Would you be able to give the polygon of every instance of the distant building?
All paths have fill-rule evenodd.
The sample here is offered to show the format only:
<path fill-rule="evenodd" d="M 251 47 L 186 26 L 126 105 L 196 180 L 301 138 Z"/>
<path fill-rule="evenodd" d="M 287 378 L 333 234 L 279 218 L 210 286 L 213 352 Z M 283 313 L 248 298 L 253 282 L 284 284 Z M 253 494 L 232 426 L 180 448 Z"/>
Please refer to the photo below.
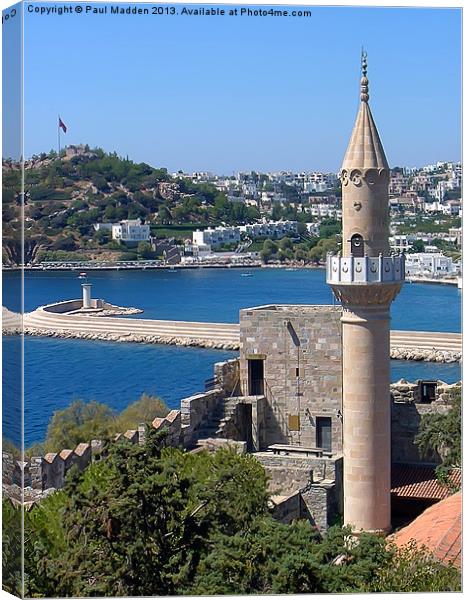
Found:
<path fill-rule="evenodd" d="M 262 223 L 247 224 L 239 227 L 242 232 L 253 239 L 263 238 L 278 239 L 287 236 L 296 237 L 298 234 L 298 221 L 266 221 Z"/>
<path fill-rule="evenodd" d="M 204 230 L 197 230 L 193 232 L 192 237 L 193 244 L 200 246 L 203 245 L 208 245 L 214 248 L 227 244 L 232 244 L 240 242 L 240 228 L 236 226 L 228 227 L 221 226 L 213 228 L 210 227 Z"/>
<path fill-rule="evenodd" d="M 460 247 L 462 243 L 462 231 L 461 227 L 459 228 L 450 228 L 449 231 L 449 236 L 454 243 L 458 246 Z"/>
<path fill-rule="evenodd" d="M 309 234 L 315 236 L 319 236 L 320 230 L 320 224 L 317 222 L 313 222 L 311 223 L 305 223 L 305 225 Z"/>
<path fill-rule="evenodd" d="M 342 219 L 342 209 L 328 204 L 312 204 L 311 206 L 305 207 L 304 211 L 315 217 L 321 218 Z"/>
<path fill-rule="evenodd" d="M 422 253 L 407 254 L 405 262 L 406 275 L 410 277 L 415 276 L 438 277 L 450 275 L 455 275 L 457 271 L 457 267 L 453 263 L 452 258 L 444 256 L 442 253 L 433 253 L 426 252 Z"/>
<path fill-rule="evenodd" d="M 192 257 L 197 259 L 206 257 L 212 254 L 211 247 L 209 244 L 186 243 L 184 246 L 184 257 Z"/>
<path fill-rule="evenodd" d="M 70 145 L 65 148 L 65 157 L 67 158 L 71 158 L 75 156 L 85 155 L 85 154 L 89 152 L 89 148 L 83 144 L 78 144 L 80 145 Z"/>
<path fill-rule="evenodd" d="M 417 237 L 413 235 L 395 235 L 391 237 L 390 236 L 389 241 L 391 249 L 396 252 L 406 252 L 411 249 L 413 244 Z"/>
<path fill-rule="evenodd" d="M 149 224 L 142 224 L 138 218 L 134 220 L 123 220 L 118 223 L 112 224 L 112 239 L 118 241 L 129 243 L 137 243 L 143 241 L 148 241 L 150 236 L 150 228 Z"/>

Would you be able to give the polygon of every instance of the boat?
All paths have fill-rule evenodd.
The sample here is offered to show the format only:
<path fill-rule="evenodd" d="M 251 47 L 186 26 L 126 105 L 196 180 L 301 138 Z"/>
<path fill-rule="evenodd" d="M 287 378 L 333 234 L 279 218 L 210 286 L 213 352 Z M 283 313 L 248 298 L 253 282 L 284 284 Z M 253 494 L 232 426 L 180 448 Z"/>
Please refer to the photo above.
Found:
<path fill-rule="evenodd" d="M 81 279 L 86 279 L 87 277 L 87 273 L 85 272 L 80 272 L 78 278 Z"/>
<path fill-rule="evenodd" d="M 241 273 L 241 277 L 251 277 L 252 275 L 252 273 Z"/>

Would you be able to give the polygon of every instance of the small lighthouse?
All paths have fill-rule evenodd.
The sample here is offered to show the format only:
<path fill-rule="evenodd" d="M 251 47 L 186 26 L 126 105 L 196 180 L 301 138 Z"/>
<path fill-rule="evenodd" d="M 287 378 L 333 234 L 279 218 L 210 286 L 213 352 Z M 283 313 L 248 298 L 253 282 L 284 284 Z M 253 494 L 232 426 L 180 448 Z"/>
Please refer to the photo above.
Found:
<path fill-rule="evenodd" d="M 82 285 L 81 283 L 82 289 L 82 308 L 85 309 L 90 309 L 91 307 L 91 290 L 92 284 L 90 283 L 83 283 Z"/>
<path fill-rule="evenodd" d="M 391 529 L 390 491 L 391 487 L 390 340 L 390 305 L 400 290 L 404 280 L 404 255 L 389 255 L 389 217 L 388 198 L 389 168 L 370 108 L 367 72 L 367 55 L 363 52 L 361 57 L 362 69 L 359 110 L 341 170 L 343 226 L 342 256 L 327 256 L 327 281 L 343 307 L 342 324 L 343 364 L 343 455 L 344 523 L 353 527 L 354 531 L 384 532 Z"/>

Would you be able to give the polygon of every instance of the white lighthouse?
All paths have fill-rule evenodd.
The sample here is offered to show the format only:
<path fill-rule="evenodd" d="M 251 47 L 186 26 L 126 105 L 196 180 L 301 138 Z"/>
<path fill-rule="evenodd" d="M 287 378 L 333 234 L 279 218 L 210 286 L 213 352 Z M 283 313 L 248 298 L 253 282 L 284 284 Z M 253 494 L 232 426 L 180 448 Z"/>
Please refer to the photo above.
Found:
<path fill-rule="evenodd" d="M 83 309 L 87 309 L 91 308 L 91 290 L 92 284 L 90 283 L 83 283 L 82 286 L 82 307 Z"/>

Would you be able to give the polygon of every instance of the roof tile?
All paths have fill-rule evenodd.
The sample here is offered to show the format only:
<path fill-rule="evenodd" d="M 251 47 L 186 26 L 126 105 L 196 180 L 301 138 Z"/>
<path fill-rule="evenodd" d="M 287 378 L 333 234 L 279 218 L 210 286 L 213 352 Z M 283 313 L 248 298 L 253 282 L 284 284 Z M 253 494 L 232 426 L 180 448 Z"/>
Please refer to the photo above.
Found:
<path fill-rule="evenodd" d="M 426 547 L 437 560 L 446 563 L 453 563 L 457 568 L 461 568 L 461 560 L 462 538 L 461 530 L 462 516 L 462 492 L 457 492 L 427 509 L 410 524 L 389 537 L 398 546 L 403 546 L 413 540 L 421 547 Z"/>

